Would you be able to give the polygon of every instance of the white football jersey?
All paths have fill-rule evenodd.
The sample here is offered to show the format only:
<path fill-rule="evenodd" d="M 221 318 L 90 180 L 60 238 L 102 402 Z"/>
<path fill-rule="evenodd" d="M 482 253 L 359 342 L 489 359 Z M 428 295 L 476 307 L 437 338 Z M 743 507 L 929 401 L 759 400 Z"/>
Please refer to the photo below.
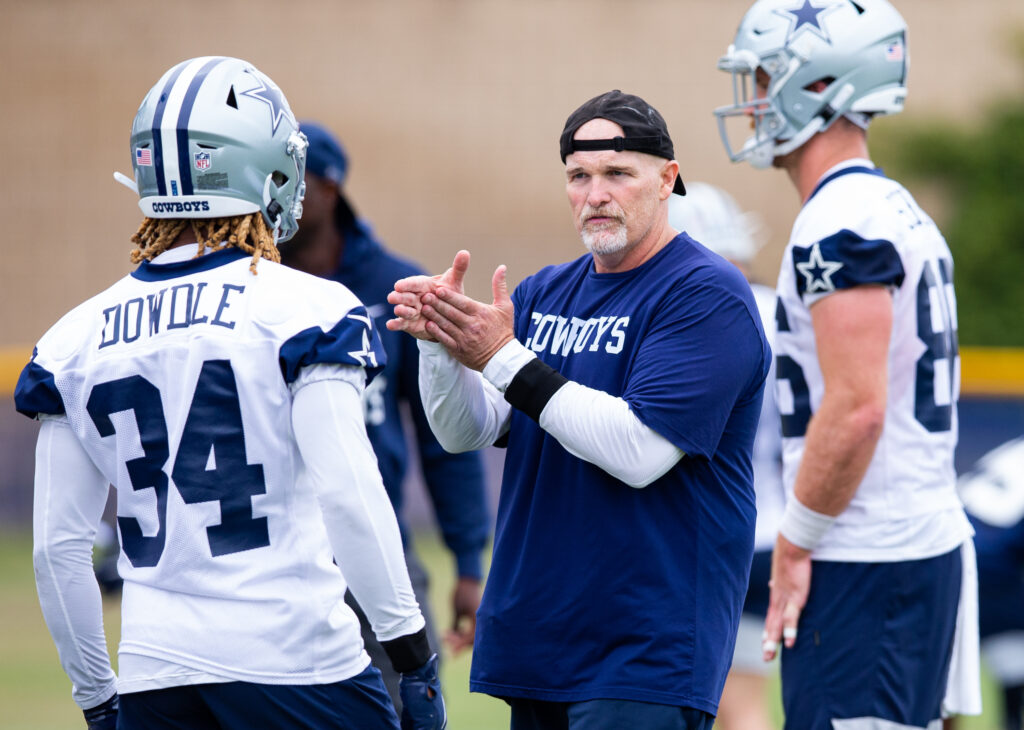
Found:
<path fill-rule="evenodd" d="M 785 495 L 782 479 L 781 448 L 781 433 L 774 389 L 774 362 L 767 378 L 759 423 L 754 442 L 752 462 L 753 466 L 757 516 L 755 532 L 755 551 L 771 550 L 774 546 L 785 505 Z M 776 298 L 774 290 L 759 284 L 752 284 L 751 288 L 760 314 L 766 339 L 774 351 Z"/>
<path fill-rule="evenodd" d="M 98 469 L 117 489 L 117 517 L 122 549 L 119 570 L 124 579 L 120 653 L 142 656 L 224 678 L 273 684 L 302 684 L 340 681 L 361 672 L 368 663 L 356 619 L 343 601 L 346 585 L 332 555 L 317 499 L 305 475 L 292 429 L 290 384 L 304 367 L 320 363 L 356 365 L 375 373 L 385 356 L 370 319 L 356 297 L 343 286 L 262 259 L 252 275 L 249 256 L 229 248 L 194 260 L 159 265 L 147 263 L 66 315 L 41 339 L 25 377 L 19 407 L 44 414 L 65 411 L 75 434 Z"/>
<path fill-rule="evenodd" d="M 814 552 L 815 559 L 847 561 L 887 561 L 925 558 L 951 551 L 971 533 L 956 492 L 953 454 L 957 439 L 957 404 L 960 374 L 952 258 L 942 234 L 902 185 L 885 177 L 866 160 L 852 160 L 827 172 L 797 217 L 782 263 L 777 287 L 776 338 L 777 398 L 783 430 L 784 483 L 790 497 L 803 454 L 808 423 L 822 401 L 824 386 L 809 307 L 837 290 L 868 284 L 887 286 L 893 295 L 893 324 L 888 357 L 888 399 L 884 427 L 869 467 L 850 504 L 833 525 Z"/>

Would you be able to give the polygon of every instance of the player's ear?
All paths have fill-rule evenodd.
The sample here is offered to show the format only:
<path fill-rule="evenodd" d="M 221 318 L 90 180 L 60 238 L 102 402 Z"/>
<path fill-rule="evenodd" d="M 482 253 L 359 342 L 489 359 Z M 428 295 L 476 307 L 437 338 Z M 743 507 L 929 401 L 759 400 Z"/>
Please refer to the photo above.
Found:
<path fill-rule="evenodd" d="M 679 163 L 675 160 L 666 160 L 662 166 L 660 172 L 661 185 L 659 191 L 659 199 L 663 201 L 672 193 L 679 170 Z"/>

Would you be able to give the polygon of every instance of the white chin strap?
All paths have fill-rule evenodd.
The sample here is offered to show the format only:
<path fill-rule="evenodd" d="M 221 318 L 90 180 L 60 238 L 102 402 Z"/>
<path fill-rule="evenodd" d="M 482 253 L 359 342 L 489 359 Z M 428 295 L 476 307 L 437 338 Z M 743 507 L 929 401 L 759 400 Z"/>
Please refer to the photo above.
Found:
<path fill-rule="evenodd" d="M 137 195 L 139 194 L 137 183 L 131 178 L 116 170 L 113 175 L 115 181 L 123 185 L 133 192 Z"/>
<path fill-rule="evenodd" d="M 756 169 L 766 169 L 771 167 L 775 156 L 775 147 L 770 140 L 766 140 L 759 143 L 753 136 L 745 142 L 743 149 L 740 154 L 740 159 L 746 160 L 750 165 Z"/>
<path fill-rule="evenodd" d="M 824 121 L 821 116 L 817 116 L 793 137 L 774 146 L 773 153 L 774 156 L 783 156 L 795 150 L 801 146 L 822 129 L 824 125 Z"/>

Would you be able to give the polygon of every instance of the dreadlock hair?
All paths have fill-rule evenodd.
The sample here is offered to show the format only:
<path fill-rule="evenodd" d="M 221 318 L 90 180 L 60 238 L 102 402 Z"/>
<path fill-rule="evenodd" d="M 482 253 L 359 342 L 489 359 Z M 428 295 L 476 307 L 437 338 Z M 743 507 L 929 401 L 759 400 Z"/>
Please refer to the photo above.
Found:
<path fill-rule="evenodd" d="M 263 258 L 276 262 L 280 262 L 280 254 L 274 242 L 273 236 L 260 211 L 245 215 L 210 219 L 164 219 L 144 218 L 138 230 L 130 239 L 137 246 L 130 253 L 132 263 L 138 264 L 144 260 L 149 261 L 169 248 L 189 223 L 200 245 L 195 257 L 202 256 L 207 250 L 216 251 L 229 247 L 236 247 L 253 256 L 249 268 L 255 276 L 258 259 Z"/>

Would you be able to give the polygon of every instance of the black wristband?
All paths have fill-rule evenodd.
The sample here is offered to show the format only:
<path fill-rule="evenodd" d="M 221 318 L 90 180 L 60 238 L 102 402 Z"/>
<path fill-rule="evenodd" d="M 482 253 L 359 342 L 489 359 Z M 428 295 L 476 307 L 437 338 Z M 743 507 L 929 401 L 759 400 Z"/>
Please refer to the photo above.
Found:
<path fill-rule="evenodd" d="M 114 694 L 111 698 L 97 706 L 82 711 L 87 723 L 90 727 L 95 723 L 100 723 L 106 721 L 113 721 L 118 712 L 119 706 L 119 694 Z"/>
<path fill-rule="evenodd" d="M 506 388 L 504 396 L 508 403 L 539 423 L 541 413 L 548 402 L 559 389 L 569 381 L 560 373 L 536 357 L 520 369 Z"/>
<path fill-rule="evenodd" d="M 427 638 L 426 627 L 417 632 L 391 640 L 380 642 L 387 654 L 396 672 L 401 673 L 412 671 L 421 667 L 429 660 L 432 654 Z"/>

